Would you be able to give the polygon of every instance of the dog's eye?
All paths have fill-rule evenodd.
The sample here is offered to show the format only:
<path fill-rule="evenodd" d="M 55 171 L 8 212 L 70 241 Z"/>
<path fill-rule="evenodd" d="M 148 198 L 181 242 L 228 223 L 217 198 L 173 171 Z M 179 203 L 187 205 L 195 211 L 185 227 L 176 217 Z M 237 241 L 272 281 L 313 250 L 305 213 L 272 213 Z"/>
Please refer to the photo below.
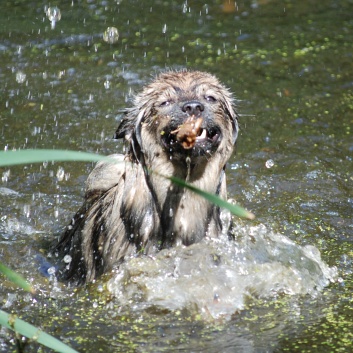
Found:
<path fill-rule="evenodd" d="M 160 104 L 160 108 L 161 107 L 169 106 L 171 103 L 172 102 L 168 100 L 163 102 Z"/>
<path fill-rule="evenodd" d="M 208 95 L 206 96 L 205 97 L 206 101 L 211 102 L 216 102 L 216 98 L 214 96 Z"/>

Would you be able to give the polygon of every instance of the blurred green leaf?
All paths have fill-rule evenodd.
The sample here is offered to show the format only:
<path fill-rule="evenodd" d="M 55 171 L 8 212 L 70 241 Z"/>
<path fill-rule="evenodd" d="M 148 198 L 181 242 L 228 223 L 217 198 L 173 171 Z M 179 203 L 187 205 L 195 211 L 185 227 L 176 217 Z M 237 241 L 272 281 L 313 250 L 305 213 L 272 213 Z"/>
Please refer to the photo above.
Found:
<path fill-rule="evenodd" d="M 7 267 L 1 263 L 0 264 L 0 272 L 4 274 L 10 280 L 15 284 L 21 288 L 29 292 L 34 293 L 34 289 L 32 287 L 23 277 Z"/>
<path fill-rule="evenodd" d="M 46 150 L 41 149 L 37 150 L 24 150 L 0 152 L 0 166 L 42 162 L 47 161 L 98 161 L 105 160 L 114 162 L 114 159 L 109 158 L 109 156 L 104 156 L 96 154 L 65 150 Z M 254 219 L 256 217 L 251 212 L 247 211 L 240 206 L 231 204 L 215 195 L 206 192 L 191 185 L 180 179 L 173 177 L 168 177 L 160 175 L 169 179 L 173 182 L 191 190 L 218 206 L 229 210 L 233 214 L 239 217 L 242 217 L 250 219 Z"/>
<path fill-rule="evenodd" d="M 50 335 L 42 331 L 38 328 L 16 317 L 16 315 L 11 315 L 1 310 L 0 311 L 0 325 L 1 325 L 22 335 L 30 339 L 48 347 L 58 352 L 65 353 L 78 353 L 77 351 L 71 348 L 57 339 Z"/>
<path fill-rule="evenodd" d="M 186 188 L 190 190 L 203 197 L 212 203 L 220 207 L 228 210 L 234 215 L 241 217 L 251 219 L 255 219 L 255 215 L 252 213 L 237 205 L 232 204 L 226 201 L 214 194 L 209 193 L 194 186 L 178 178 L 174 177 L 166 177 L 174 183 L 178 185 Z"/>
<path fill-rule="evenodd" d="M 54 150 L 40 149 L 36 150 L 28 149 L 29 150 L 6 151 L 0 151 L 0 166 L 8 166 L 20 164 L 26 164 L 43 162 L 48 161 L 90 161 L 94 162 L 104 160 L 109 160 L 109 157 L 96 154 L 92 153 L 73 151 L 67 150 Z"/>

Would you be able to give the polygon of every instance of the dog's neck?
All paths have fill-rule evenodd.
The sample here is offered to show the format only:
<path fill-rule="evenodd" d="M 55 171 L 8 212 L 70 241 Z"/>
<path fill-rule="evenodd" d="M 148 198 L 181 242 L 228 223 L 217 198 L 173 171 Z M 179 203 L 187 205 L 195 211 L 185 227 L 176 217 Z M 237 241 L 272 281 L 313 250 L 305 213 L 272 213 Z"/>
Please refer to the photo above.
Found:
<path fill-rule="evenodd" d="M 169 177 L 175 177 L 184 181 L 198 188 L 213 194 L 217 194 L 226 199 L 226 189 L 224 171 L 224 166 L 220 165 L 220 158 L 214 156 L 209 160 L 194 162 L 187 157 L 183 160 L 176 160 L 170 157 L 166 154 L 159 154 L 157 158 L 151 158 L 150 154 L 145 154 L 143 160 L 144 165 L 146 182 L 149 188 L 156 211 L 159 216 L 159 225 L 158 236 L 161 240 L 161 247 L 166 247 L 171 246 L 180 241 L 185 245 L 194 243 L 200 240 L 207 235 L 212 236 L 218 236 L 221 229 L 219 214 L 219 210 L 204 198 L 196 194 L 192 191 L 171 181 Z"/>

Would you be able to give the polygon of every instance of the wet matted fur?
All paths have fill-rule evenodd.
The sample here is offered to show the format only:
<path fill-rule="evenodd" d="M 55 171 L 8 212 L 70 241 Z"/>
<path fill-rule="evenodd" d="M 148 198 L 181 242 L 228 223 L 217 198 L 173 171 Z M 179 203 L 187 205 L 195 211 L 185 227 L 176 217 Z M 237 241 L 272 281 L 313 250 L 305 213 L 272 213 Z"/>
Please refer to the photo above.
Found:
<path fill-rule="evenodd" d="M 225 166 L 232 153 L 238 131 L 238 115 L 234 109 L 232 94 L 212 74 L 196 71 L 174 71 L 161 74 L 135 97 L 133 107 L 127 110 L 115 134 L 115 138 L 124 138 L 128 146 L 126 155 L 112 155 L 119 163 L 99 162 L 87 179 L 84 204 L 76 214 L 55 246 L 55 252 L 62 258 L 66 255 L 71 255 L 71 262 L 62 266 L 59 271 L 59 276 L 63 279 L 79 283 L 92 280 L 104 272 L 111 270 L 128 256 L 140 253 L 147 254 L 181 243 L 187 245 L 200 241 L 204 236 L 215 237 L 222 233 L 221 213 L 220 209 L 189 190 L 176 185 L 160 175 L 174 176 L 208 192 L 218 194 L 221 198 L 226 198 Z M 182 143 L 183 137 L 176 132 L 190 119 L 198 119 L 200 125 L 191 133 L 191 145 L 186 148 Z"/>

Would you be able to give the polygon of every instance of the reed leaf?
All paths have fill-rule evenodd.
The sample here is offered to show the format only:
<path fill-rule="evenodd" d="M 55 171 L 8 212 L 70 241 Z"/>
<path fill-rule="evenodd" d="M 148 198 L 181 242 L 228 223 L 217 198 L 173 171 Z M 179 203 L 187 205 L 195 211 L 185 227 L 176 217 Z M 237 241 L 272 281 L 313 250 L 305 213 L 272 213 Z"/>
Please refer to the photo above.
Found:
<path fill-rule="evenodd" d="M 28 149 L 30 150 L 6 151 L 0 152 L 0 166 L 35 163 L 47 161 L 100 161 L 105 160 L 114 162 L 114 159 L 104 156 L 96 154 L 83 152 L 64 150 L 52 150 L 42 149 L 34 150 Z M 216 195 L 212 194 L 197 188 L 190 184 L 189 184 L 182 180 L 174 177 L 165 177 L 172 181 L 172 182 L 189 189 L 220 207 L 227 209 L 234 215 L 250 219 L 254 219 L 255 215 L 250 212 L 237 205 L 234 205 L 220 198 Z"/>
<path fill-rule="evenodd" d="M 36 149 L 35 149 L 26 149 L 28 150 L 6 151 L 0 151 L 0 166 L 9 166 L 21 164 L 27 164 L 43 162 L 48 161 L 76 161 L 95 162 L 103 160 L 109 160 L 109 157 L 91 153 L 75 151 L 65 150 Z"/>
<path fill-rule="evenodd" d="M 209 193 L 190 184 L 185 182 L 181 179 L 174 177 L 166 177 L 176 184 L 183 187 L 188 189 L 201 196 L 208 200 L 210 202 L 222 208 L 229 210 L 232 214 L 243 218 L 254 219 L 255 215 L 248 211 L 238 205 L 232 204 L 224 200 L 218 196 L 214 194 Z"/>
<path fill-rule="evenodd" d="M 15 272 L 0 262 L 0 273 L 3 273 L 8 279 L 19 287 L 33 294 L 35 292 L 33 287 L 20 275 Z"/>
<path fill-rule="evenodd" d="M 1 325 L 22 335 L 28 338 L 54 350 L 61 353 L 78 353 L 78 352 L 54 337 L 42 331 L 38 328 L 16 317 L 16 315 L 9 314 L 1 310 L 0 311 L 0 325 Z"/>

